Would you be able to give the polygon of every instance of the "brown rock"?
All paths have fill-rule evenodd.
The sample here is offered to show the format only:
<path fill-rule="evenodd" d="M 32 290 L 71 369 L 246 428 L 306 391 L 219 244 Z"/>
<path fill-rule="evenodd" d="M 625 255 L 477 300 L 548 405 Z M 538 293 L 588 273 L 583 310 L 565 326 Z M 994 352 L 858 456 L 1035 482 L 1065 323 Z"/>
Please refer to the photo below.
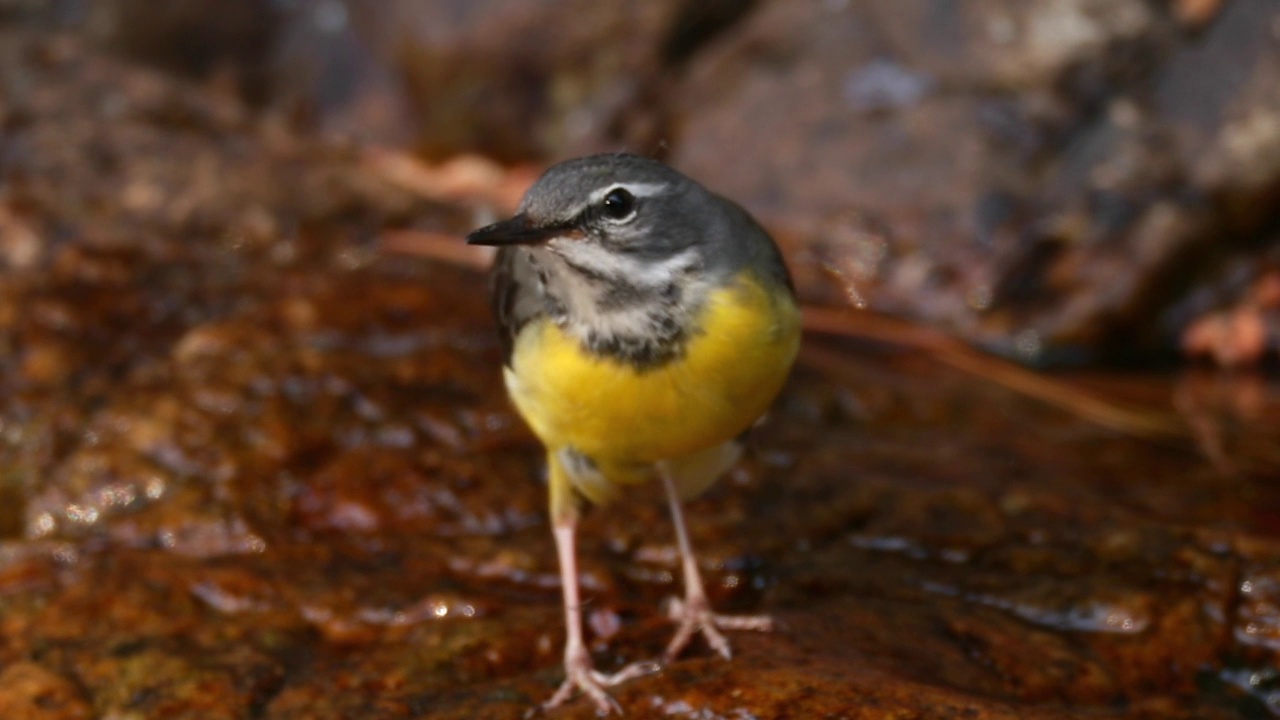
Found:
<path fill-rule="evenodd" d="M 438 156 L 478 149 L 506 161 L 555 155 L 615 140 L 621 113 L 638 107 L 651 89 L 647 86 L 662 69 L 664 40 L 680 20 L 685 3 L 673 0 L 616 6 L 582 0 L 554 3 L 525 0 L 487 0 L 467 3 L 397 2 L 385 19 L 400 32 L 394 59 L 403 74 L 418 118 L 418 147 L 427 155 Z"/>
<path fill-rule="evenodd" d="M 9 665 L 0 672 L 0 715 L 9 720 L 86 720 L 94 716 L 92 707 L 81 695 L 72 681 L 38 664 L 28 662 Z"/>
<path fill-rule="evenodd" d="M 19 118 L 0 157 L 0 180 L 44 245 L 32 266 L 0 268 L 0 676 L 0 715 L 198 718 L 522 718 L 559 683 L 562 611 L 538 447 L 507 406 L 481 277 L 472 270 L 377 255 L 370 249 L 385 227 L 457 234 L 475 220 L 467 210 L 409 196 L 351 150 L 250 120 L 242 109 L 63 41 L 0 33 L 0 87 Z M 1163 718 L 1213 720 L 1247 716 L 1274 702 L 1280 605 L 1280 491 L 1273 480 L 1275 398 L 1257 377 L 1240 404 L 1250 422 L 1227 424 L 1220 450 L 1243 468 L 1229 480 L 1181 434 L 1162 444 L 1107 429 L 940 365 L 931 353 L 857 354 L 814 338 L 746 463 L 689 508 L 690 530 L 718 609 L 772 612 L 778 633 L 734 636 L 734 661 L 710 657 L 700 645 L 661 672 L 616 689 L 629 717 Z M 672 632 L 659 603 L 678 588 L 675 543 L 655 486 L 639 486 L 623 502 L 584 517 L 580 552 L 592 650 L 602 670 L 655 656 Z M 53 337 L 64 350 L 56 383 L 23 383 L 22 357 Z M 1162 418 L 1171 384 L 1124 378 L 1125 392 Z M 592 705 L 574 701 L 560 715 L 594 717 Z"/>
<path fill-rule="evenodd" d="M 967 339 L 1028 360 L 1080 358 L 1076 352 L 1123 351 L 1171 345 L 1170 331 L 1159 320 L 1199 277 L 1208 282 L 1214 264 L 1246 250 L 1217 242 L 1223 230 L 1245 237 L 1264 228 L 1272 215 L 1265 200 L 1280 183 L 1280 162 L 1273 151 L 1274 94 L 1280 49 L 1272 36 L 1278 15 L 1270 2 L 1231 2 L 1200 39 L 1181 39 L 1171 18 L 1144 2 L 987 3 L 952 4 L 924 0 L 906 3 L 764 3 L 737 32 L 700 54 L 672 98 L 677 109 L 672 160 L 698 177 L 841 260 L 839 234 L 851 209 L 888 230 L 872 277 L 861 278 L 856 291 L 870 307 L 940 323 Z M 802 285 L 810 298 L 847 303 L 846 287 Z"/>

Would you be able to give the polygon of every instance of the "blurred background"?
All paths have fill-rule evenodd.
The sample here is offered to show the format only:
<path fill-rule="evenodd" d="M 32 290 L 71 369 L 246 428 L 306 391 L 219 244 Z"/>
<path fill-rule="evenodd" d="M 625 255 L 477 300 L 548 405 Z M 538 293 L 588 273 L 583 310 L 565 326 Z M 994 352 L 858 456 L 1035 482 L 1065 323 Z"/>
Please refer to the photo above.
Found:
<path fill-rule="evenodd" d="M 931 324 L 1019 362 L 1044 365 L 1103 362 L 1153 365 L 1192 355 L 1231 366 L 1257 364 L 1280 344 L 1280 11 L 1272 0 L 811 0 L 664 0 L 617 7 L 584 0 L 225 0 L 95 0 L 6 0 L 0 10 L 11 23 L 73 31 L 94 45 L 241 100 L 256 113 L 278 115 L 291 126 L 441 160 L 464 154 L 538 166 L 586 152 L 621 149 L 658 156 L 749 207 L 784 239 L 807 301 L 864 307 Z"/>

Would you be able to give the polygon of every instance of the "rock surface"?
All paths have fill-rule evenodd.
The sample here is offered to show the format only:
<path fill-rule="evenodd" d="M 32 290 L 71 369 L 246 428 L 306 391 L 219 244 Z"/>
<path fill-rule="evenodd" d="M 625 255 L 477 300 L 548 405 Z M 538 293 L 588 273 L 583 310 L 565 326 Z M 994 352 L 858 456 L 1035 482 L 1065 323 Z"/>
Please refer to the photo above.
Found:
<path fill-rule="evenodd" d="M 480 222 L 475 209 L 418 198 L 376 172 L 356 149 L 308 137 L 225 100 L 101 56 L 71 37 L 0 34 L 0 689 L 3 718 L 520 718 L 560 681 L 561 608 L 536 444 L 507 407 L 498 379 L 500 355 L 475 271 L 377 253 L 377 239 L 392 230 L 459 232 Z M 734 635 L 737 657 L 727 664 L 698 647 L 665 671 L 617 689 L 630 718 L 1247 718 L 1280 708 L 1280 522 L 1273 429 L 1280 418 L 1274 387 L 1181 382 L 1178 392 L 1218 444 L 1215 464 L 1185 436 L 1165 443 L 1103 429 L 918 354 L 811 341 L 772 417 L 756 434 L 750 460 L 689 509 L 693 535 L 719 607 L 773 612 L 782 628 L 771 635 Z M 674 542 L 653 488 L 639 488 L 634 502 L 590 514 L 583 527 L 582 558 L 593 647 L 604 668 L 656 655 L 672 631 L 658 604 L 677 589 Z M 1126 383 L 1127 398 L 1167 414 L 1168 383 Z M 575 701 L 557 717 L 593 717 L 590 705 Z"/>
<path fill-rule="evenodd" d="M 1265 0 L 1230 1 L 1208 28 L 1192 34 L 1151 3 L 1076 1 L 1046 4 L 1007 2 L 766 3 L 736 32 L 704 52 L 674 96 L 682 119 L 671 159 L 799 235 L 810 256 L 811 293 L 828 264 L 843 272 L 827 293 L 828 302 L 843 298 L 843 283 L 853 284 L 870 307 L 924 319 L 1007 355 L 1043 362 L 1126 355 L 1168 346 L 1189 317 L 1178 302 L 1212 280 L 1216 269 L 1274 243 L 1274 199 L 1280 187 L 1280 111 L 1273 88 L 1280 63 L 1280 9 Z M 860 227 L 866 215 L 887 230 L 868 253 Z M 751 152 L 724 153 L 724 147 L 752 148 Z"/>

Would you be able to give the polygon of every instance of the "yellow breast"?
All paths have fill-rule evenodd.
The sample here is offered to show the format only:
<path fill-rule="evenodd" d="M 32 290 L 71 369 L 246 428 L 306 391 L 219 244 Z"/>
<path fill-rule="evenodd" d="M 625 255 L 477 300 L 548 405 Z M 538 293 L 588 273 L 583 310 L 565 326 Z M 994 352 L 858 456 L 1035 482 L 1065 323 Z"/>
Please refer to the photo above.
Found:
<path fill-rule="evenodd" d="M 684 355 L 658 368 L 640 371 L 625 363 L 588 354 L 579 342 L 548 320 L 527 325 L 518 336 L 505 380 L 514 404 L 546 446 L 552 449 L 570 446 L 597 460 L 645 463 L 686 455 L 728 440 L 745 430 L 762 414 L 783 384 L 799 346 L 799 311 L 786 289 L 767 290 L 751 272 L 744 272 L 728 285 L 711 293 L 697 321 L 700 329 L 688 342 Z"/>

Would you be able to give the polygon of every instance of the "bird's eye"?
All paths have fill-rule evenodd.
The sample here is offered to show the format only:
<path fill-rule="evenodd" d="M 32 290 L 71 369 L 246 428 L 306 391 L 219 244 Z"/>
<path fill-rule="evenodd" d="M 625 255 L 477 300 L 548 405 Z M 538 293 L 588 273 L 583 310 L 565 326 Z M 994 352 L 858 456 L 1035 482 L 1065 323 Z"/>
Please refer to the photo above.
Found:
<path fill-rule="evenodd" d="M 603 214 L 610 219 L 618 221 L 626 219 L 635 212 L 635 197 L 625 189 L 615 188 L 606 194 L 602 202 Z"/>

